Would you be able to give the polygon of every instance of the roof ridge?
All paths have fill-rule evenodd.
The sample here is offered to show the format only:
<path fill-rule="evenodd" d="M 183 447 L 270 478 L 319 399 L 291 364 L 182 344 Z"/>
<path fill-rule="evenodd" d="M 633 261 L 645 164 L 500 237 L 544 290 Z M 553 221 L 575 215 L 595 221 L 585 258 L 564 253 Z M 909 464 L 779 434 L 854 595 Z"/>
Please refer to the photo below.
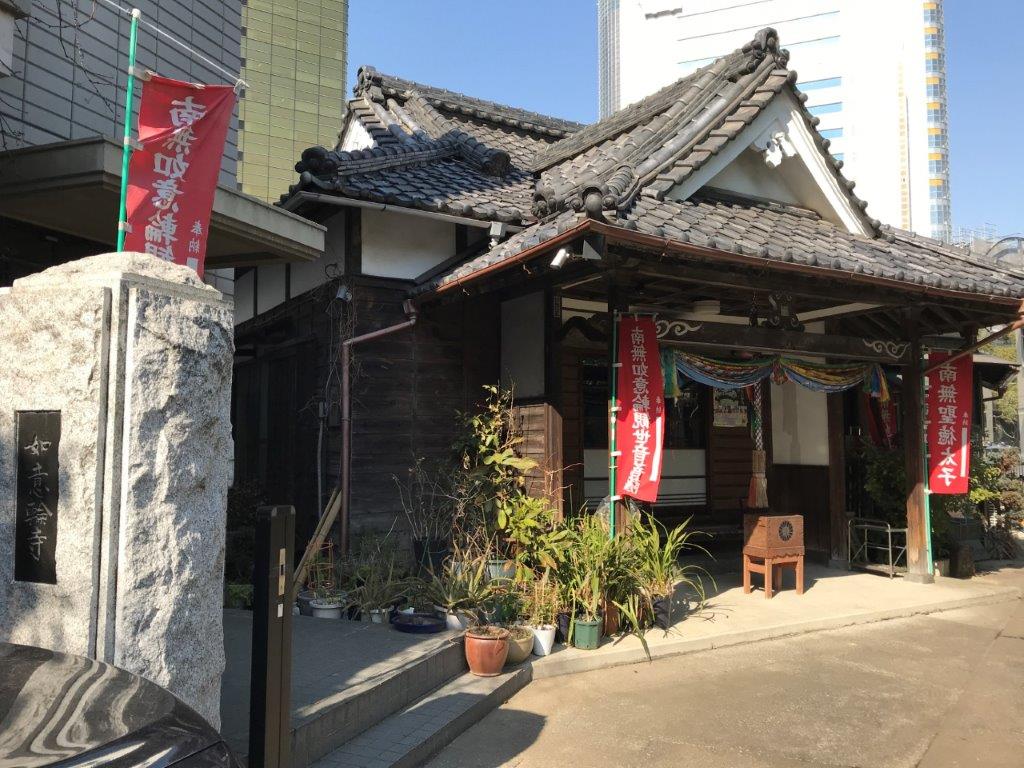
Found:
<path fill-rule="evenodd" d="M 489 146 L 463 130 L 433 107 L 419 91 L 412 91 L 407 98 L 406 106 L 413 104 L 419 110 L 421 118 L 425 118 L 429 125 L 428 134 L 438 140 L 453 141 L 457 146 L 460 154 L 465 161 L 490 175 L 499 176 L 504 175 L 510 167 L 511 159 L 507 151 Z M 396 113 L 403 108 L 392 102 Z"/>
<path fill-rule="evenodd" d="M 665 111 L 692 87 L 705 92 L 714 81 L 730 80 L 752 72 L 766 59 L 770 58 L 781 67 L 785 67 L 789 57 L 788 51 L 780 48 L 778 33 L 772 28 L 768 27 L 759 31 L 752 41 L 681 78 L 638 101 L 621 108 L 610 116 L 588 126 L 567 139 L 556 143 L 538 153 L 532 168 L 536 173 L 545 170 L 633 128 Z"/>
<path fill-rule="evenodd" d="M 376 89 L 384 96 L 404 95 L 409 92 L 417 92 L 436 108 L 441 107 L 473 117 L 478 117 L 536 133 L 562 138 L 582 129 L 583 124 L 517 107 L 477 98 L 460 93 L 382 73 L 367 64 L 358 69 L 357 82 L 353 90 L 357 96 L 364 96 Z"/>
<path fill-rule="evenodd" d="M 310 147 L 303 151 L 301 158 L 295 165 L 295 169 L 300 175 L 300 185 L 325 177 L 341 177 L 446 158 L 458 153 L 459 146 L 452 140 L 434 139 L 430 141 L 416 140 L 397 145 L 381 146 L 350 150 L 327 149 L 321 146 Z"/>

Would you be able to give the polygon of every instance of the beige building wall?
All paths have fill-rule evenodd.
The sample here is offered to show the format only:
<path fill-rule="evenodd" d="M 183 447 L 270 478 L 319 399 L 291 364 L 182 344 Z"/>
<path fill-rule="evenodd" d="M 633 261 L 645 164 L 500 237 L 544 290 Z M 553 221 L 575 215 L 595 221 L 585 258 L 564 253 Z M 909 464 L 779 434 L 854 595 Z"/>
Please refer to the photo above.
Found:
<path fill-rule="evenodd" d="M 336 142 L 344 107 L 347 42 L 348 0 L 248 0 L 242 4 L 242 77 L 248 85 L 239 107 L 239 143 L 238 184 L 243 192 L 274 203 L 296 180 L 294 165 L 305 148 L 317 145 L 333 146 Z"/>

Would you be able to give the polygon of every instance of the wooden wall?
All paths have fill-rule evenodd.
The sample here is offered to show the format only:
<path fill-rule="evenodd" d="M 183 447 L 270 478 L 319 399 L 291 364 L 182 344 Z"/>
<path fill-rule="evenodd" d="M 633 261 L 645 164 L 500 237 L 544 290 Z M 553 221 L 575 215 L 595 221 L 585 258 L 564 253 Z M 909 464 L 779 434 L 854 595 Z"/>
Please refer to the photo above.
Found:
<path fill-rule="evenodd" d="M 775 514 L 801 514 L 804 519 L 805 547 L 820 559 L 827 561 L 831 548 L 830 531 L 829 470 L 828 466 L 771 464 L 768 473 L 768 492 L 771 509 Z"/>
<path fill-rule="evenodd" d="M 532 496 L 543 496 L 549 499 L 559 515 L 562 515 L 564 486 L 561 448 L 563 420 L 557 409 L 546 403 L 515 405 L 514 410 L 518 431 L 522 438 L 519 448 L 522 455 L 535 461 L 538 466 L 527 475 L 527 492 Z"/>
<path fill-rule="evenodd" d="M 409 283 L 365 277 L 350 279 L 351 302 L 336 300 L 337 284 L 328 283 L 239 326 L 235 335 L 240 355 L 235 370 L 235 400 L 236 482 L 255 480 L 263 486 L 268 502 L 296 505 L 298 548 L 308 539 L 320 514 L 316 489 L 316 454 L 320 403 L 328 404 L 323 440 L 324 502 L 339 480 L 341 449 L 339 342 L 344 338 L 402 322 Z M 494 302 L 466 301 L 425 308 L 414 327 L 353 348 L 352 422 L 353 441 L 351 529 L 354 536 L 364 531 L 404 530 L 405 524 L 394 477 L 406 478 L 416 456 L 439 457 L 450 449 L 457 426 L 456 411 L 466 410 L 481 399 L 483 384 L 498 381 L 498 317 Z"/>

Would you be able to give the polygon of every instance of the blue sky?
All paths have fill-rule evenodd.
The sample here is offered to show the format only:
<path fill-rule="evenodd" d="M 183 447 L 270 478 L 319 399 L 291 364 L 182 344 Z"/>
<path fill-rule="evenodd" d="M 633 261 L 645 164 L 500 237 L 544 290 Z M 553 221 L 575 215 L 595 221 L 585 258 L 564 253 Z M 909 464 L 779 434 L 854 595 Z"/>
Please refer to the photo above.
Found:
<path fill-rule="evenodd" d="M 476 96 L 586 123 L 597 119 L 596 6 L 595 0 L 445 0 L 394 0 L 388 3 L 350 0 L 349 87 L 354 84 L 357 66 L 370 63 L 382 71 Z M 1020 29 L 1024 29 L 1024 4 L 1016 0 L 946 0 L 945 5 L 954 226 L 978 226 L 991 222 L 999 233 L 1024 232 L 1024 154 L 1018 145 L 1024 128 L 1024 92 L 1017 55 Z"/>

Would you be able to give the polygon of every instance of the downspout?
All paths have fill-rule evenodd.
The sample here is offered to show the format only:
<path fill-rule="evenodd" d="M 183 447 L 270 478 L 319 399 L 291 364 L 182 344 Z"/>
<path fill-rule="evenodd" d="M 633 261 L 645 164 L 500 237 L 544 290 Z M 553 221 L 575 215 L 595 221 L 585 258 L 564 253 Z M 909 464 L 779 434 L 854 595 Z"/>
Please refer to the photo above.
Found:
<path fill-rule="evenodd" d="M 342 446 L 340 491 L 341 495 L 340 510 L 340 544 L 342 554 L 347 553 L 348 549 L 351 484 L 351 397 L 350 388 L 351 348 L 355 345 L 395 333 L 415 325 L 417 320 L 417 309 L 411 300 L 407 299 L 402 305 L 408 319 L 403 322 L 345 340 L 342 344 L 341 353 L 341 398 Z"/>

